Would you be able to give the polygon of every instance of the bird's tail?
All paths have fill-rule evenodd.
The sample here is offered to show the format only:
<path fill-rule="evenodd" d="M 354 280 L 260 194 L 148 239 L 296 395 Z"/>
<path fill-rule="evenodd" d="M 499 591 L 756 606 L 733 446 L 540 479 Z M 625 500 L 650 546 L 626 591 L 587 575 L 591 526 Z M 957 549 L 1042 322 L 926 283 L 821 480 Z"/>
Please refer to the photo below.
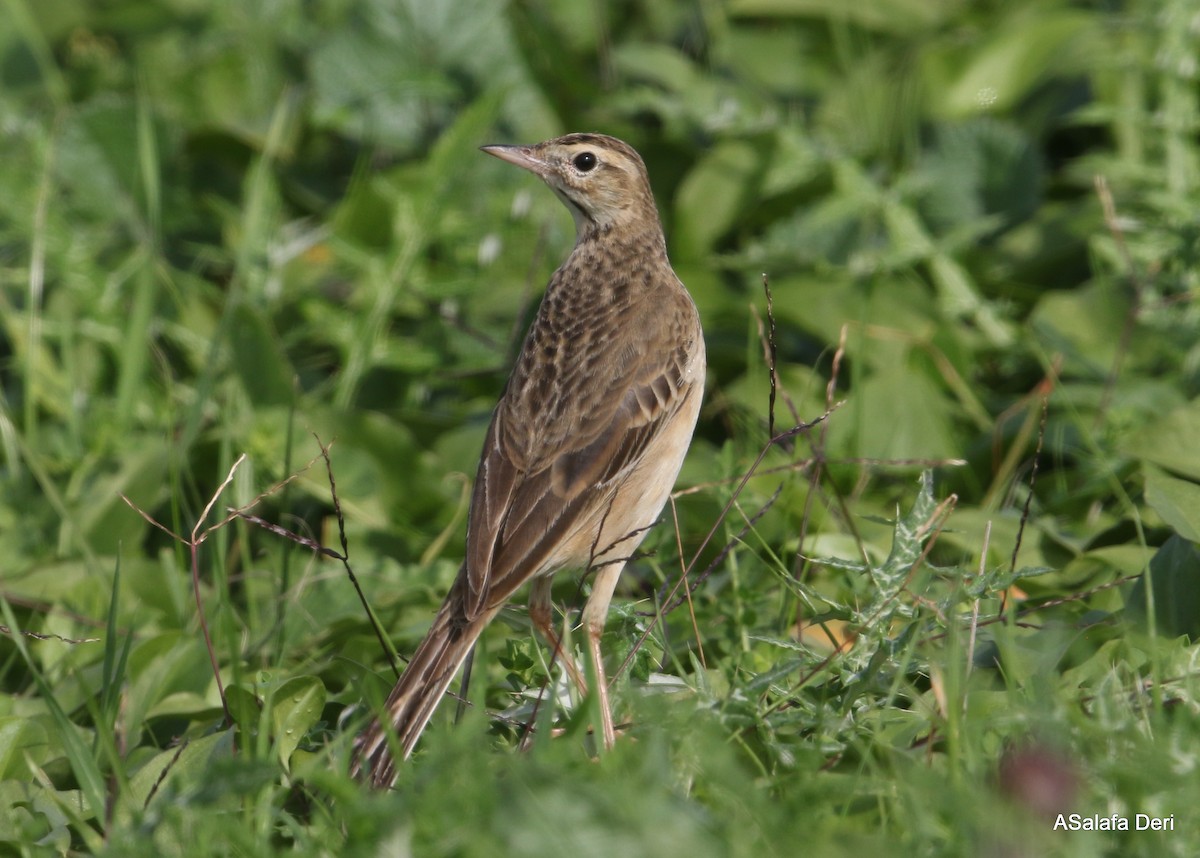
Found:
<path fill-rule="evenodd" d="M 430 630 L 415 652 L 388 698 L 383 718 L 375 718 L 356 740 L 350 775 L 362 778 L 374 787 L 390 787 L 395 780 L 397 763 L 408 757 L 459 668 L 494 612 L 464 622 L 460 607 L 451 596 L 439 611 Z"/>

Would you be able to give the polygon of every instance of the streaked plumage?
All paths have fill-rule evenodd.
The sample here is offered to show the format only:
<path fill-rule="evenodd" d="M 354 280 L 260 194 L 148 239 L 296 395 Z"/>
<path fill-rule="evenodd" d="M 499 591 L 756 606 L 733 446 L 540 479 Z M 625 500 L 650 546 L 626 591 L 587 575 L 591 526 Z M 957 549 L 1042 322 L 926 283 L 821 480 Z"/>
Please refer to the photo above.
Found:
<path fill-rule="evenodd" d="M 566 262 L 555 272 L 489 426 L 474 488 L 468 523 L 466 558 L 452 589 L 386 703 L 395 748 L 407 757 L 477 637 L 514 592 L 531 579 L 530 612 L 536 626 L 551 639 L 549 577 L 562 568 L 597 570 L 582 618 L 592 652 L 599 664 L 599 639 L 619 572 L 663 507 L 691 439 L 704 387 L 705 351 L 698 315 L 692 300 L 670 267 L 660 223 L 642 160 L 627 143 L 599 134 L 572 134 L 532 146 L 487 146 L 484 151 L 537 173 L 569 207 L 576 222 L 576 244 Z M 387 727 L 376 720 L 358 738 L 352 770 L 376 786 L 389 786 L 396 778 Z M 600 687 L 604 742 L 612 744 L 612 725 L 602 673 Z"/>

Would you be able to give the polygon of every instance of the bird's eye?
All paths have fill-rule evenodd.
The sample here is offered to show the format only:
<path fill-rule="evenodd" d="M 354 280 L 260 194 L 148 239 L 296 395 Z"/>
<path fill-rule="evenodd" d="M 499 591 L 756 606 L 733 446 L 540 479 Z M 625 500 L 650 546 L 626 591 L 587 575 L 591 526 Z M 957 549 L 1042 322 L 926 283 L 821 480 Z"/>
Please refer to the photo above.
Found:
<path fill-rule="evenodd" d="M 574 157 L 572 163 L 580 172 L 590 172 L 597 164 L 597 157 L 591 152 L 583 152 Z"/>

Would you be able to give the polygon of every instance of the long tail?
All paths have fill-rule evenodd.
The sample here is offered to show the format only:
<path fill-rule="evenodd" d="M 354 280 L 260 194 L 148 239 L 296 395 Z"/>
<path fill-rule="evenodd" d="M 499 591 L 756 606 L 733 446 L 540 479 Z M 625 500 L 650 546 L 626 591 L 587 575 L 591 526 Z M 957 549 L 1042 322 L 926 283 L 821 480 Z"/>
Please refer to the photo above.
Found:
<path fill-rule="evenodd" d="M 463 623 L 460 605 L 451 596 L 440 609 L 430 630 L 415 652 L 386 702 L 388 726 L 380 719 L 376 719 L 357 737 L 350 771 L 352 776 L 362 778 L 375 788 L 389 788 L 395 781 L 397 763 L 408 757 L 459 668 L 494 612 L 489 612 Z M 392 752 L 393 746 L 399 753 L 398 759 Z"/>

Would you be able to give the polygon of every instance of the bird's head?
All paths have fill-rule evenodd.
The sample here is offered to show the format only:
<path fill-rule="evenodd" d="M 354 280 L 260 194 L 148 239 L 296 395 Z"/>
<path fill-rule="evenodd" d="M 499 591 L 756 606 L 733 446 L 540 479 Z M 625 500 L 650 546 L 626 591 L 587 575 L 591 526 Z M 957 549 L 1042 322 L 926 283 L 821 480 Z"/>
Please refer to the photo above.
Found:
<path fill-rule="evenodd" d="M 651 227 L 661 229 L 643 160 L 634 149 L 619 139 L 599 134 L 574 133 L 532 145 L 490 145 L 481 147 L 483 151 L 528 170 L 541 177 L 569 208 L 575 220 L 578 241 L 593 233 L 612 229 L 629 230 Z"/>

